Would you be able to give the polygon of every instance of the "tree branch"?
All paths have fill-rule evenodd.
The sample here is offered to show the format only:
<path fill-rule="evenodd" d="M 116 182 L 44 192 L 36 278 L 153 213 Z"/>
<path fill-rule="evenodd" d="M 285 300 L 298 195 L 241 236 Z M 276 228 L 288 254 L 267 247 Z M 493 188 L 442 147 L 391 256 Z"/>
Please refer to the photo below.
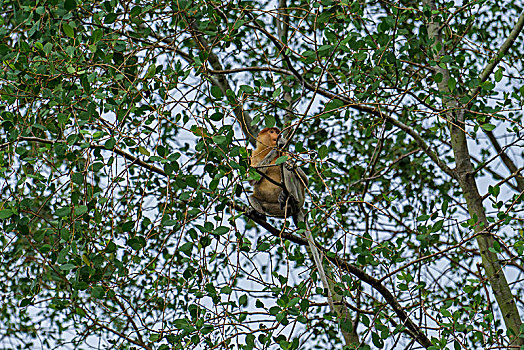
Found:
<path fill-rule="evenodd" d="M 369 285 L 383 296 L 385 300 L 392 308 L 402 322 L 413 334 L 416 337 L 416 341 L 426 348 L 431 347 L 431 342 L 415 323 L 411 320 L 400 304 L 389 290 L 382 284 L 380 280 L 373 277 L 355 265 L 348 262 L 344 259 L 334 254 L 317 243 L 317 247 L 329 261 L 345 271 L 352 274 Z M 308 246 L 307 239 L 297 236 L 284 230 L 280 230 L 274 227 L 266 221 L 259 218 L 246 211 L 246 208 L 241 205 L 229 200 L 229 205 L 239 212 L 241 212 L 247 217 L 255 222 L 276 237 L 281 237 L 299 245 Z M 168 175 L 161 169 L 152 165 L 148 164 L 134 156 L 127 153 L 115 147 L 115 148 L 108 150 L 102 145 L 95 144 L 88 147 L 91 149 L 104 149 L 108 151 L 113 152 L 131 161 L 132 163 L 163 176 L 168 178 Z M 36 142 L 47 144 L 54 144 L 61 141 L 50 140 L 34 137 L 21 137 L 17 140 L 23 141 Z M 147 345 L 129 340 L 138 345 L 147 348 Z M 2 149 L 13 142 L 0 145 L 0 149 Z M 111 331 L 115 331 L 100 324 L 99 325 Z"/>
<path fill-rule="evenodd" d="M 479 80 L 482 82 L 486 81 L 500 62 L 509 49 L 514 43 L 517 38 L 524 27 L 524 12 L 519 18 L 515 26 L 510 33 L 508 37 L 499 49 L 496 55 L 487 65 L 479 76 Z M 513 161 L 503 150 L 493 132 L 484 130 L 485 133 L 498 154 L 500 155 L 502 161 L 511 173 L 517 172 L 517 167 Z M 480 85 L 470 93 L 470 101 L 466 107 L 467 109 L 473 102 L 473 101 L 478 95 L 481 89 Z M 515 177 L 517 184 L 517 188 L 520 192 L 524 191 L 524 177 L 520 175 Z"/>
<path fill-rule="evenodd" d="M 377 279 L 368 274 L 357 266 L 350 263 L 344 259 L 322 247 L 317 244 L 317 246 L 322 252 L 324 256 L 336 266 L 349 273 L 350 273 L 369 285 L 383 296 L 385 300 L 392 308 L 404 325 L 412 332 L 415 337 L 416 341 L 426 348 L 428 348 L 432 345 L 429 339 L 409 317 L 404 309 L 389 290 Z M 237 211 L 244 212 L 244 215 L 266 229 L 270 233 L 276 237 L 280 237 L 288 240 L 294 243 L 304 246 L 308 246 L 307 239 L 300 237 L 286 231 L 282 231 L 274 227 L 265 221 L 260 220 L 259 218 L 245 213 L 246 209 L 238 204 L 229 202 Z"/>
<path fill-rule="evenodd" d="M 510 344 L 515 345 L 524 345 L 524 340 L 518 336 L 522 323 L 515 300 L 504 273 L 502 265 L 496 253 L 492 251 L 495 241 L 493 235 L 487 231 L 489 226 L 482 198 L 479 193 L 477 184 L 468 146 L 468 139 L 465 130 L 465 121 L 464 108 L 453 95 L 448 86 L 451 75 L 450 71 L 445 67 L 437 65 L 434 70 L 442 75 L 442 79 L 437 85 L 439 91 L 442 95 L 442 104 L 446 112 L 446 118 L 449 122 L 450 140 L 455 160 L 457 179 L 467 204 L 468 210 L 471 218 L 476 218 L 478 223 L 472 227 L 476 233 L 480 233 L 477 237 L 477 242 L 485 271 L 503 318 L 506 327 L 510 332 Z M 433 59 L 438 62 L 444 53 L 444 43 L 436 15 L 432 15 L 427 25 L 429 38 L 434 42 L 431 50 Z M 434 0 L 423 0 L 424 5 L 429 7 L 434 12 L 437 8 Z"/>
<path fill-rule="evenodd" d="M 250 116 L 246 114 L 242 106 L 242 102 L 235 98 L 237 104 L 233 109 L 237 120 L 239 123 L 243 132 L 253 147 L 256 145 L 256 137 L 258 133 L 257 129 L 252 126 L 252 120 Z M 190 23 L 188 27 L 193 38 L 198 47 L 203 51 L 207 53 L 208 57 L 207 60 L 213 69 L 219 71 L 224 70 L 217 55 L 214 54 L 207 41 L 203 37 L 194 23 Z M 216 80 L 216 84 L 225 95 L 228 90 L 234 91 L 233 90 L 226 78 L 220 74 Z"/>
<path fill-rule="evenodd" d="M 263 28 L 257 25 L 247 25 L 248 27 L 259 30 L 270 39 L 277 48 L 287 64 L 291 72 L 303 85 L 307 89 L 327 98 L 340 100 L 348 107 L 358 111 L 365 112 L 378 117 L 383 118 L 405 132 L 412 137 L 419 146 L 441 170 L 453 178 L 457 178 L 453 169 L 449 168 L 445 163 L 441 161 L 437 153 L 432 150 L 430 146 L 426 144 L 422 137 L 418 133 L 408 126 L 394 118 L 390 115 L 391 111 L 386 110 L 384 114 L 381 110 L 361 105 L 357 103 L 345 96 L 334 93 L 320 88 L 307 81 L 293 66 L 289 57 L 285 53 L 279 40 Z"/>
<path fill-rule="evenodd" d="M 106 149 L 104 145 L 94 144 L 90 144 L 88 148 L 93 149 L 101 149 L 113 152 L 131 161 L 131 162 L 151 171 L 163 176 L 167 176 L 167 174 L 161 169 L 145 162 L 141 160 L 137 157 L 131 155 L 116 147 L 112 149 Z M 65 143 L 64 141 L 52 140 L 35 137 L 20 137 L 16 140 L 20 141 L 39 142 L 39 143 L 48 144 Z M 15 142 L 8 142 L 0 145 L 0 150 L 14 143 Z"/>

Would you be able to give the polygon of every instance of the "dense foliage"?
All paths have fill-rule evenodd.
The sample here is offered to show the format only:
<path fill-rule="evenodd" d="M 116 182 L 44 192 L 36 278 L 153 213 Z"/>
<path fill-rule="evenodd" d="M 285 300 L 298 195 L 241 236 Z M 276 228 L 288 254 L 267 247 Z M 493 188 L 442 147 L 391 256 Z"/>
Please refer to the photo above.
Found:
<path fill-rule="evenodd" d="M 249 1 L 176 0 L 172 1 L 0 0 L 0 262 L 0 349 L 102 348 L 129 349 L 254 349 L 373 348 L 484 349 L 524 345 L 524 332 L 518 309 L 523 310 L 524 234 L 522 223 L 524 180 L 522 173 L 524 77 L 522 0 L 424 1 L 305 0 Z M 329 287 L 322 285 L 304 239 L 304 229 L 270 217 L 267 224 L 244 214 L 250 189 L 247 180 L 259 177 L 248 165 L 249 150 L 259 129 L 269 126 L 285 127 L 291 137 L 290 155 L 309 175 L 307 207 L 309 223 L 329 275 Z M 329 308 L 328 295 L 335 299 L 336 308 Z"/>

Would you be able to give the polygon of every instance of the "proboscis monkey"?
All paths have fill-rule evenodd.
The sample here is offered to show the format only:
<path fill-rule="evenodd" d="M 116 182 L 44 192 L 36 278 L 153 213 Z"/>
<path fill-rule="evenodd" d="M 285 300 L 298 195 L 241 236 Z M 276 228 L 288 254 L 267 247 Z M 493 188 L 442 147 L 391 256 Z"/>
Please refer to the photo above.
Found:
<path fill-rule="evenodd" d="M 248 199 L 253 209 L 251 213 L 264 220 L 266 215 L 274 217 L 285 218 L 292 215 L 296 227 L 301 221 L 306 229 L 304 233 L 306 237 L 312 256 L 324 288 L 328 291 L 328 302 L 332 311 L 336 312 L 331 290 L 322 261 L 322 255 L 316 244 L 306 219 L 305 213 L 302 208 L 305 200 L 305 188 L 309 183 L 306 175 L 300 168 L 296 167 L 293 161 L 289 160 L 282 164 L 275 164 L 277 159 L 282 155 L 281 148 L 287 144 L 287 140 L 280 136 L 280 129 L 274 128 L 264 128 L 257 136 L 256 149 L 251 153 L 250 164 L 262 177 L 258 180 L 251 180 L 250 184 L 254 186 L 253 193 Z"/>
<path fill-rule="evenodd" d="M 277 147 L 286 143 L 284 138 L 280 137 L 280 130 L 276 127 L 263 129 L 257 136 L 256 148 L 252 153 L 250 160 L 251 166 L 256 169 L 261 176 L 260 180 L 251 180 L 250 183 L 253 187 L 253 194 L 249 197 L 249 201 L 252 207 L 260 217 L 266 215 L 273 217 L 282 218 L 292 216 L 296 225 L 297 223 L 297 216 L 302 209 L 305 199 L 305 187 L 308 186 L 308 180 L 306 174 L 290 160 L 282 164 L 275 164 L 277 159 L 283 154 Z"/>

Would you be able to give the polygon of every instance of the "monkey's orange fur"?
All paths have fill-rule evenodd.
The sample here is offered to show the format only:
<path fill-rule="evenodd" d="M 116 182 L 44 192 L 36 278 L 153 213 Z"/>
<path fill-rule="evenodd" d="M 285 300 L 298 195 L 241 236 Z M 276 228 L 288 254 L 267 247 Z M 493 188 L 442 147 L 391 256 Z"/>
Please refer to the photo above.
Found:
<path fill-rule="evenodd" d="M 265 128 L 258 134 L 257 139 L 256 148 L 252 153 L 250 160 L 250 166 L 257 168 L 271 150 L 275 148 L 280 131 L 278 128 Z M 257 183 L 254 186 L 253 196 L 261 202 L 269 204 L 279 205 L 278 198 L 283 188 L 272 183 L 262 176 L 261 180 Z M 281 183 L 281 174 L 280 167 L 274 165 L 278 157 L 275 157 L 270 163 L 258 169 L 266 174 L 266 175 L 277 183 Z"/>

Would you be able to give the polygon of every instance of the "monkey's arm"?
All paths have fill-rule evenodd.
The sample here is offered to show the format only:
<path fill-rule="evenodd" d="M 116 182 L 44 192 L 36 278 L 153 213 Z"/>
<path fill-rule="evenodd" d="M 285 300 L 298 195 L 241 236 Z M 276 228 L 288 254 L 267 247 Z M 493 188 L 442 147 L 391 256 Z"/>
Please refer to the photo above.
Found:
<path fill-rule="evenodd" d="M 306 174 L 305 173 L 301 168 L 297 168 L 297 173 L 303 183 L 305 187 L 309 186 L 309 181 Z"/>
<path fill-rule="evenodd" d="M 298 210 L 301 208 L 305 200 L 305 189 L 309 184 L 307 176 L 301 168 L 297 167 L 293 160 L 288 160 L 283 164 L 282 169 L 282 177 L 284 181 L 284 184 L 289 196 L 292 196 L 299 206 Z"/>
<path fill-rule="evenodd" d="M 265 169 L 264 171 L 268 170 L 267 169 L 276 158 L 278 158 L 280 151 L 279 153 L 278 149 L 272 149 L 255 167 L 261 169 L 259 170 Z"/>
<path fill-rule="evenodd" d="M 302 169 L 296 166 L 296 163 L 294 159 L 288 159 L 283 165 L 284 169 L 286 169 L 290 172 L 294 174 L 304 187 L 307 187 L 309 184 L 308 178 Z M 277 144 L 277 148 L 282 149 L 288 143 L 286 138 L 282 136 L 278 138 Z"/>
<path fill-rule="evenodd" d="M 295 163 L 293 162 L 288 162 L 290 161 L 286 162 L 285 166 L 291 166 L 294 171 L 295 171 L 299 178 L 298 180 L 306 187 L 309 185 L 309 181 L 306 174 L 305 173 L 301 168 L 297 167 Z"/>

